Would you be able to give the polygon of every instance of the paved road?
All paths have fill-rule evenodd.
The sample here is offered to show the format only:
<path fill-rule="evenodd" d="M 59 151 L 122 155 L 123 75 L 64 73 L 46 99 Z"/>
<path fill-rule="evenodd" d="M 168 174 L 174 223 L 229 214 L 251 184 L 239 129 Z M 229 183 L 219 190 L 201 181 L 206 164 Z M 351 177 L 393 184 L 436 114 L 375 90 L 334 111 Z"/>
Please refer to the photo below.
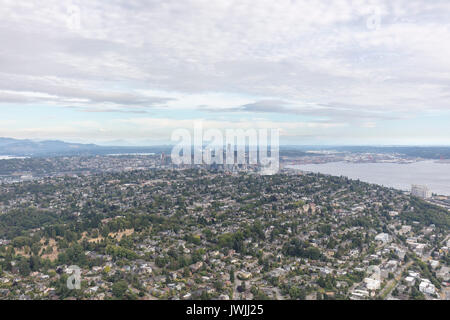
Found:
<path fill-rule="evenodd" d="M 401 278 L 403 271 L 408 269 L 407 268 L 413 263 L 413 261 L 409 261 L 408 263 L 403 266 L 400 270 L 399 274 L 393 279 L 390 280 L 386 285 L 380 294 L 381 296 L 386 293 L 386 298 L 390 295 L 395 286 L 393 286 L 389 292 L 382 292 L 388 290 L 391 285 L 392 285 L 393 281 L 399 281 Z M 424 255 L 424 259 L 425 261 L 429 259 L 431 255 L 432 252 L 442 244 L 442 243 L 447 241 L 450 236 L 450 235 L 447 235 L 438 245 L 432 248 L 426 253 Z"/>
<path fill-rule="evenodd" d="M 395 282 L 397 282 L 401 279 L 403 271 L 406 270 L 412 265 L 413 261 L 410 261 L 404 265 L 397 271 L 398 273 L 393 279 L 389 280 L 385 286 L 381 291 L 379 295 L 381 296 L 385 295 L 385 298 L 387 298 L 391 293 L 395 286 L 393 286 L 391 285 Z"/>

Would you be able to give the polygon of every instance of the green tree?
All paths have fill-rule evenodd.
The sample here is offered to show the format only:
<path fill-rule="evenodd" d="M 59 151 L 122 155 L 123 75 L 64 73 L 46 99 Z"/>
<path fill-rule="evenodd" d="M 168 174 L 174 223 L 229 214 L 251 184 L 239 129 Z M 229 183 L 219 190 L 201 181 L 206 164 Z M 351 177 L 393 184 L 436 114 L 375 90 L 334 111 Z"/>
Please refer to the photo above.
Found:
<path fill-rule="evenodd" d="M 235 281 L 235 272 L 233 267 L 230 272 L 230 279 L 231 283 L 234 283 Z"/>
<path fill-rule="evenodd" d="M 112 287 L 112 292 L 115 297 L 119 298 L 123 298 L 123 297 L 126 292 L 128 288 L 128 285 L 126 281 L 122 280 L 115 282 Z"/>

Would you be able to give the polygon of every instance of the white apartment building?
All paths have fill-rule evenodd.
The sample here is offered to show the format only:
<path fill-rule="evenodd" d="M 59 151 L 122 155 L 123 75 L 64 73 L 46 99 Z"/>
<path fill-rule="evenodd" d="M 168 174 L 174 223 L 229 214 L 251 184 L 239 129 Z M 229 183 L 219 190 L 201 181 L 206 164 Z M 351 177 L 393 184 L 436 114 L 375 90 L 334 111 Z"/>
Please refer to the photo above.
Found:
<path fill-rule="evenodd" d="M 411 188 L 411 195 L 416 196 L 422 198 L 430 198 L 431 196 L 431 192 L 428 188 L 428 187 L 421 185 L 412 185 Z"/>

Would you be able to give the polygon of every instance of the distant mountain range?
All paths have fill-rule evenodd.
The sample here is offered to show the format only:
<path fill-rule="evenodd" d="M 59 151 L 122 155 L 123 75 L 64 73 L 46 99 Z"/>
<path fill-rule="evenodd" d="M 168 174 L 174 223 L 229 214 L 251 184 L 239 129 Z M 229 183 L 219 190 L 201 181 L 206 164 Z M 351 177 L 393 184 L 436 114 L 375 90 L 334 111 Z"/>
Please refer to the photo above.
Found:
<path fill-rule="evenodd" d="M 35 141 L 27 139 L 22 139 L 4 138 L 0 137 L 0 155 L 19 156 L 52 156 L 75 155 L 99 155 L 119 153 L 153 153 L 170 152 L 172 146 L 131 147 L 115 146 L 101 146 L 93 144 L 70 143 L 57 140 Z"/>
<path fill-rule="evenodd" d="M 101 146 L 93 144 L 70 143 L 62 141 L 56 140 L 36 141 L 28 139 L 22 139 L 4 138 L 0 137 L 0 156 L 31 156 L 35 157 L 58 156 L 83 155 L 97 155 L 114 154 L 137 153 L 163 153 L 170 154 L 172 149 L 170 145 L 139 147 L 111 146 Z M 306 155 L 306 150 L 332 150 L 356 153 L 395 153 L 402 154 L 406 156 L 419 157 L 431 159 L 450 159 L 450 147 L 446 146 L 439 147 L 413 146 L 294 146 L 280 146 L 280 153 L 283 155 L 299 156 Z"/>

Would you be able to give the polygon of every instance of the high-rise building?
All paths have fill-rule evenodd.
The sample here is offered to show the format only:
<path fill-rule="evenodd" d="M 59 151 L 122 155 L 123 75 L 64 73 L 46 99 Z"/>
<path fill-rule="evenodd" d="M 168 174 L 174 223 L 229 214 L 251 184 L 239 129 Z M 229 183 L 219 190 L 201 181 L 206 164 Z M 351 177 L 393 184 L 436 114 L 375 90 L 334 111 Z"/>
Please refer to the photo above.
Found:
<path fill-rule="evenodd" d="M 427 186 L 419 185 L 412 185 L 411 188 L 411 195 L 416 196 L 422 198 L 429 198 L 431 197 L 431 193 Z"/>

